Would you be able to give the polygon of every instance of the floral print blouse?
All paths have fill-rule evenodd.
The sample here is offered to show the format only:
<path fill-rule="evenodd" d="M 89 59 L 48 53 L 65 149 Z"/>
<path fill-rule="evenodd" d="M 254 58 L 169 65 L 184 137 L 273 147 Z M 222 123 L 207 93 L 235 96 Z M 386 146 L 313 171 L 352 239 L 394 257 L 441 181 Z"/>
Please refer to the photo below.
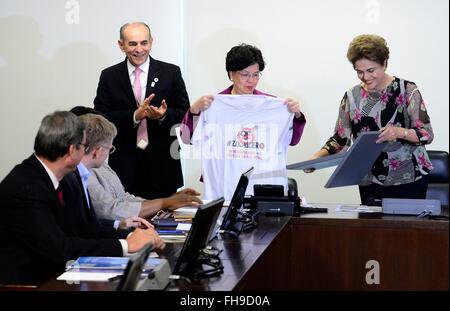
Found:
<path fill-rule="evenodd" d="M 405 184 L 416 181 L 429 173 L 432 167 L 424 145 L 431 143 L 434 136 L 429 117 L 422 97 L 415 83 L 395 77 L 393 81 L 381 92 L 367 92 L 361 85 L 357 85 L 346 92 L 340 104 L 339 115 L 335 127 L 334 135 L 328 140 L 322 148 L 327 150 L 331 154 L 346 150 L 357 137 L 360 132 L 369 131 L 377 131 L 388 124 L 414 130 L 420 141 L 416 144 L 400 139 L 394 142 L 388 142 L 384 150 L 376 160 L 371 170 L 363 179 L 359 185 L 363 186 L 374 183 L 386 186 Z"/>

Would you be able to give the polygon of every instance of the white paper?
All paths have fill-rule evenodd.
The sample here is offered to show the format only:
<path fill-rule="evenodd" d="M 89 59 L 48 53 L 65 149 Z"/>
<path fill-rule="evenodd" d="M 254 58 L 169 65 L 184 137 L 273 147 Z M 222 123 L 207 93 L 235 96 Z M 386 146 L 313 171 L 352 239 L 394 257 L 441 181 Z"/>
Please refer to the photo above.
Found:
<path fill-rule="evenodd" d="M 59 280 L 69 281 L 73 283 L 81 281 L 108 281 L 110 278 L 123 274 L 119 272 L 93 272 L 71 271 L 67 271 L 69 272 L 65 272 L 56 279 Z"/>
<path fill-rule="evenodd" d="M 182 207 L 181 207 L 173 211 L 174 215 L 195 215 L 196 211 L 197 213 L 198 208 L 197 206 L 187 205 Z M 213 200 L 202 200 L 203 204 L 207 204 L 211 202 Z"/>
<path fill-rule="evenodd" d="M 368 206 L 364 205 L 358 206 L 344 205 L 340 205 L 336 207 L 335 211 L 338 212 L 349 212 L 368 213 L 380 213 L 381 211 L 381 207 L 373 206 Z"/>
<path fill-rule="evenodd" d="M 300 198 L 301 202 L 301 207 L 312 207 L 312 205 L 308 204 L 307 199 L 306 201 L 306 197 L 302 197 Z"/>
<path fill-rule="evenodd" d="M 158 253 L 157 253 L 153 251 L 149 254 L 149 258 L 159 258 L 159 257 Z"/>
<path fill-rule="evenodd" d="M 195 214 L 198 209 L 197 207 L 183 207 L 179 208 L 174 211 L 174 215 L 176 216 L 177 215 L 195 215 Z"/>
<path fill-rule="evenodd" d="M 190 223 L 179 223 L 176 228 L 176 230 L 190 231 L 189 230 L 191 229 L 191 225 L 193 224 Z"/>
<path fill-rule="evenodd" d="M 166 244 L 169 243 L 184 243 L 186 239 L 186 237 L 180 236 L 161 236 L 161 238 Z"/>

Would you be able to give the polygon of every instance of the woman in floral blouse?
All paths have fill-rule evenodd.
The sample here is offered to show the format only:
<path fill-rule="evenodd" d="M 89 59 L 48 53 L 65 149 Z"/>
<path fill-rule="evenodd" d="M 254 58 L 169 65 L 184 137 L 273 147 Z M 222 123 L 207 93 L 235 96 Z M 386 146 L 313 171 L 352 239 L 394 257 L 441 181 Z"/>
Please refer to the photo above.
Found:
<path fill-rule="evenodd" d="M 428 173 L 433 169 L 424 146 L 432 142 L 434 135 L 424 101 L 415 83 L 391 75 L 386 72 L 389 56 L 389 50 L 384 39 L 376 35 L 360 35 L 353 39 L 348 48 L 347 57 L 352 64 L 361 82 L 346 92 L 339 107 L 339 114 L 334 134 L 319 151 L 312 156 L 313 159 L 340 152 L 347 149 L 360 132 L 369 131 L 379 131 L 378 143 L 388 141 L 387 146 L 375 162 L 370 172 L 364 177 L 359 186 L 362 204 L 379 205 L 382 198 L 414 198 L 421 199 L 425 198 L 428 185 Z"/>

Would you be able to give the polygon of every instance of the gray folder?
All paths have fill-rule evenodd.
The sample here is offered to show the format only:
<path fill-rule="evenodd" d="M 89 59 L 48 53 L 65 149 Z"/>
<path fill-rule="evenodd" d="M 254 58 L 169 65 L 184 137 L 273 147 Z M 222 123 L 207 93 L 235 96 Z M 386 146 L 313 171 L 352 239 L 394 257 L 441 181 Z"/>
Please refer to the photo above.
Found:
<path fill-rule="evenodd" d="M 360 133 L 347 152 L 343 152 L 314 160 L 310 160 L 294 164 L 287 165 L 287 169 L 302 169 L 313 168 L 318 169 L 337 165 L 337 167 L 325 185 L 325 188 L 329 188 L 354 185 L 357 185 L 370 170 L 373 164 L 385 147 L 386 143 L 377 144 L 376 141 L 380 132 L 376 131 L 371 132 L 364 132 Z"/>

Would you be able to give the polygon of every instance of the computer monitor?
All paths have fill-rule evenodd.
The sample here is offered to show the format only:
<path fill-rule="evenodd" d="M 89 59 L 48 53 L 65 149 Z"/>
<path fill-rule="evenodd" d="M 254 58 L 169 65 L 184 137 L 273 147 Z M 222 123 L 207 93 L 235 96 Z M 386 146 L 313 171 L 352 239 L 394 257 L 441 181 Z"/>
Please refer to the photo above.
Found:
<path fill-rule="evenodd" d="M 118 291 L 135 291 L 145 264 L 153 248 L 152 244 L 148 243 L 144 248 L 129 259 L 127 266 L 120 280 L 120 282 L 117 288 Z"/>
<path fill-rule="evenodd" d="M 252 167 L 241 175 L 232 198 L 226 212 L 223 217 L 222 223 L 219 229 L 219 232 L 224 233 L 228 233 L 235 236 L 239 235 L 243 229 L 244 223 L 237 221 L 239 211 L 241 208 L 243 203 L 246 190 L 249 183 L 249 176 L 254 168 Z"/>
<path fill-rule="evenodd" d="M 201 271 L 201 264 L 198 259 L 199 259 L 201 251 L 206 248 L 209 239 L 215 227 L 215 224 L 224 202 L 224 198 L 222 197 L 205 204 L 201 205 L 198 209 L 193 220 L 192 225 L 172 273 L 174 275 L 181 275 L 190 277 L 194 275 L 197 269 Z"/>

